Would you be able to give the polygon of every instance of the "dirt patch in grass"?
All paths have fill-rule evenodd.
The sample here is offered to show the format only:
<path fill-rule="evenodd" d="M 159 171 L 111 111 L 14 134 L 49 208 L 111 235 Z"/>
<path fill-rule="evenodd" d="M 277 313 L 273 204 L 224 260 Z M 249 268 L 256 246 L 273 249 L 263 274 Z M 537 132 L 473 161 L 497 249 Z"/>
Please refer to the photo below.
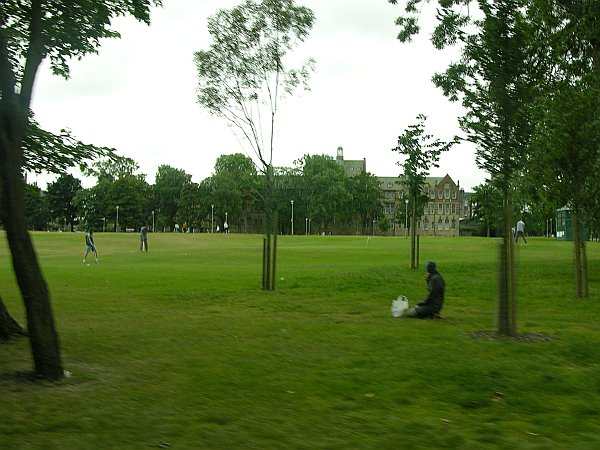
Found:
<path fill-rule="evenodd" d="M 498 334 L 496 331 L 477 331 L 469 334 L 474 339 L 508 341 L 521 342 L 528 343 L 549 342 L 554 340 L 554 338 L 548 335 L 541 333 L 527 333 L 519 334 L 515 336 L 506 336 Z"/>

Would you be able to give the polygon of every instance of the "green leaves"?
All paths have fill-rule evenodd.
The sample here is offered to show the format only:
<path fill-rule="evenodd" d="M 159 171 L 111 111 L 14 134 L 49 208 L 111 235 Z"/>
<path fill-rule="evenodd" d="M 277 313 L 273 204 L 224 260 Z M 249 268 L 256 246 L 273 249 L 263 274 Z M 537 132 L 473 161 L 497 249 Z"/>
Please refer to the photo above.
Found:
<path fill-rule="evenodd" d="M 408 189 L 410 202 L 422 203 L 419 199 L 427 177 L 432 167 L 437 167 L 441 153 L 450 150 L 457 141 L 456 138 L 448 142 L 441 141 L 426 133 L 425 126 L 427 117 L 423 114 L 419 114 L 415 123 L 408 126 L 399 137 L 397 147 L 392 150 L 401 154 L 405 161 L 397 163 L 403 168 L 403 176 L 402 181 Z"/>
<path fill-rule="evenodd" d="M 79 166 L 86 166 L 95 160 L 106 158 L 110 160 L 116 158 L 115 152 L 112 148 L 98 147 L 83 143 L 73 137 L 70 131 L 62 129 L 59 135 L 43 130 L 34 120 L 30 119 L 27 132 L 24 138 L 22 146 L 24 154 L 22 167 L 23 171 L 39 173 L 44 172 L 59 174 L 65 173 L 69 168 Z"/>
<path fill-rule="evenodd" d="M 316 18 L 310 9 L 296 5 L 293 0 L 246 0 L 234 8 L 220 10 L 208 20 L 208 30 L 211 37 L 211 43 L 208 49 L 196 52 L 195 59 L 199 81 L 197 100 L 209 113 L 224 119 L 243 137 L 263 166 L 263 171 L 272 164 L 272 156 L 274 147 L 275 119 L 281 100 L 287 95 L 292 95 L 300 86 L 307 88 L 309 79 L 314 67 L 314 60 L 310 59 L 298 68 L 289 67 L 288 56 L 309 34 Z"/>
<path fill-rule="evenodd" d="M 144 23 L 150 23 L 150 7 L 162 5 L 162 0 L 47 0 L 41 3 L 42 12 L 40 28 L 41 32 L 41 57 L 50 59 L 51 68 L 55 74 L 65 77 L 69 75 L 68 61 L 73 58 L 80 58 L 90 53 L 95 53 L 100 45 L 102 39 L 120 37 L 118 33 L 110 27 L 115 17 L 130 15 Z M 10 59 L 13 63 L 16 73 L 22 74 L 30 46 L 33 0 L 3 0 L 0 4 L 0 34 L 6 42 Z"/>

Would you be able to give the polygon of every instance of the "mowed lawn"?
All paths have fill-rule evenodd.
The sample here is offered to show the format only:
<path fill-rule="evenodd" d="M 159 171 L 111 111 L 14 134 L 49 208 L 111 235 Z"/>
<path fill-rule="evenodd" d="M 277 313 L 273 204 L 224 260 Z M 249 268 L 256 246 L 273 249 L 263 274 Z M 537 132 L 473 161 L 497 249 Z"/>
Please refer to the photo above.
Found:
<path fill-rule="evenodd" d="M 422 239 L 421 263 L 435 259 L 448 284 L 444 321 L 391 319 L 391 300 L 402 293 L 414 303 L 426 294 L 422 271 L 408 271 L 408 240 L 403 238 L 327 237 L 282 237 L 279 242 L 278 291 L 272 294 L 260 291 L 261 237 L 232 235 L 150 235 L 150 255 L 139 254 L 137 234 L 96 234 L 101 263 L 82 266 L 83 234 L 34 234 L 41 262 L 52 292 L 65 366 L 73 375 L 59 384 L 25 382 L 13 376 L 32 367 L 27 340 L 0 346 L 0 450 L 173 449 L 599 449 L 600 437 L 600 245 L 589 244 L 591 298 L 584 301 L 574 299 L 571 243 L 536 238 L 518 249 L 519 330 L 550 335 L 553 341 L 532 343 L 472 339 L 471 332 L 495 329 L 497 240 L 476 238 Z M 23 313 L 4 238 L 0 235 L 0 294 L 13 314 L 22 322 Z"/>

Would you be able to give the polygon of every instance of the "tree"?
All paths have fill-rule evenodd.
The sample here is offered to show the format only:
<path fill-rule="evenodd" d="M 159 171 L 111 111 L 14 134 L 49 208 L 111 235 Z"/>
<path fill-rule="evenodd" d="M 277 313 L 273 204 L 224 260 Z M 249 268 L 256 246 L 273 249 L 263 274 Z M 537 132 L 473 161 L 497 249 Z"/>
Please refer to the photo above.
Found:
<path fill-rule="evenodd" d="M 69 174 L 61 174 L 57 180 L 49 184 L 47 188 L 48 202 L 52 219 L 57 220 L 59 224 L 68 224 L 72 232 L 74 229 L 74 224 L 77 217 L 77 209 L 74 200 L 76 195 L 82 188 L 81 181 Z"/>
<path fill-rule="evenodd" d="M 177 223 L 186 223 L 191 228 L 202 225 L 202 220 L 207 216 L 210 211 L 210 204 L 207 195 L 203 193 L 201 185 L 191 182 L 184 185 L 181 192 L 179 204 L 176 217 Z"/>
<path fill-rule="evenodd" d="M 184 170 L 175 168 L 167 165 L 162 165 L 158 167 L 154 188 L 158 205 L 163 222 L 170 228 L 174 226 L 182 192 L 185 186 L 191 182 L 191 175 L 187 174 Z"/>
<path fill-rule="evenodd" d="M 211 178 L 212 186 L 212 196 L 213 202 L 221 213 L 228 212 L 231 217 L 236 217 L 241 218 L 244 224 L 244 230 L 246 230 L 249 213 L 256 200 L 258 193 L 258 177 L 256 167 L 252 159 L 245 155 L 238 153 L 230 155 L 221 155 L 217 160 L 215 164 L 214 174 Z"/>
<path fill-rule="evenodd" d="M 543 78 L 547 66 L 532 53 L 529 39 L 535 32 L 524 16 L 529 2 L 525 0 L 483 0 L 475 2 L 479 8 L 478 18 L 469 15 L 470 0 L 459 0 L 450 2 L 440 1 L 437 15 L 438 23 L 432 35 L 432 42 L 439 49 L 461 43 L 462 48 L 460 61 L 450 65 L 446 71 L 433 77 L 434 82 L 451 101 L 461 101 L 465 111 L 459 122 L 466 139 L 477 146 L 477 164 L 491 175 L 491 180 L 503 194 L 503 243 L 500 253 L 500 270 L 498 324 L 498 332 L 502 335 L 517 335 L 514 260 L 514 248 L 511 232 L 513 217 L 513 200 L 512 196 L 515 178 L 523 168 L 530 140 L 532 123 L 530 116 L 530 108 L 535 97 L 537 82 Z M 401 27 L 399 38 L 407 42 L 419 30 L 416 17 L 417 7 L 421 0 L 409 0 L 405 10 L 408 16 L 399 18 L 397 22 Z"/>
<path fill-rule="evenodd" d="M 350 210 L 353 215 L 358 216 L 363 234 L 366 234 L 370 223 L 382 213 L 382 202 L 383 194 L 380 183 L 376 176 L 365 172 L 355 176 L 347 178 L 347 189 L 351 198 L 350 203 Z"/>
<path fill-rule="evenodd" d="M 425 130 L 426 116 L 419 114 L 416 123 L 409 126 L 398 139 L 398 145 L 393 149 L 405 158 L 403 162 L 397 162 L 403 168 L 402 183 L 406 186 L 411 214 L 410 218 L 411 248 L 410 266 L 412 270 L 417 270 L 416 251 L 416 237 L 417 217 L 421 216 L 425 202 L 422 193 L 428 176 L 432 167 L 438 167 L 439 158 L 442 152 L 447 151 L 455 144 L 454 140 L 447 143 L 435 138 Z"/>
<path fill-rule="evenodd" d="M 86 174 L 98 178 L 95 186 L 88 190 L 81 191 L 77 198 L 80 215 L 84 217 L 87 225 L 94 228 L 99 227 L 101 220 L 108 218 L 117 230 L 117 206 L 119 210 L 119 217 L 118 224 L 120 229 L 132 228 L 137 229 L 143 225 L 147 225 L 151 214 L 152 190 L 145 180 L 145 175 L 138 173 L 139 167 L 135 161 L 129 158 L 115 158 L 108 160 L 101 160 L 86 170 Z"/>
<path fill-rule="evenodd" d="M 297 6 L 293 0 L 245 0 L 242 4 L 231 9 L 222 9 L 208 20 L 208 31 L 212 40 L 208 50 L 198 51 L 195 58 L 199 79 L 198 103 L 210 113 L 223 119 L 241 135 L 260 164 L 260 169 L 265 181 L 261 200 L 265 216 L 265 232 L 268 243 L 265 253 L 269 275 L 264 277 L 266 290 L 274 290 L 275 270 L 273 263 L 277 257 L 272 254 L 275 247 L 272 236 L 275 222 L 275 206 L 274 202 L 275 174 L 273 163 L 278 114 L 283 98 L 292 94 L 302 83 L 306 89 L 312 66 L 312 59 L 299 69 L 291 68 L 289 63 L 290 55 L 308 36 L 314 23 L 314 14 L 309 8 Z"/>
<path fill-rule="evenodd" d="M 472 201 L 474 205 L 473 215 L 477 219 L 484 225 L 487 237 L 490 237 L 491 233 L 491 229 L 501 222 L 502 200 L 502 193 L 492 184 L 487 182 L 475 187 L 473 191 Z"/>
<path fill-rule="evenodd" d="M 346 178 L 344 170 L 334 159 L 326 155 L 306 155 L 298 162 L 302 172 L 302 181 L 305 187 L 304 192 L 304 199 L 307 204 L 308 216 L 321 224 L 321 230 L 325 231 L 342 213 L 344 208 L 349 202 L 350 197 L 346 185 Z"/>
<path fill-rule="evenodd" d="M 36 184 L 26 184 L 25 189 L 24 201 L 25 213 L 28 229 L 35 230 L 42 230 L 47 228 L 50 216 L 47 196 L 42 191 Z"/>
<path fill-rule="evenodd" d="M 14 271 L 24 301 L 35 373 L 41 377 L 55 380 L 63 377 L 63 373 L 58 336 L 54 322 L 49 291 L 41 271 L 33 245 L 28 233 L 24 213 L 24 143 L 29 127 L 30 108 L 37 72 L 43 60 L 47 58 L 55 74 L 68 77 L 69 71 L 68 62 L 70 58 L 83 56 L 96 51 L 102 39 L 119 37 L 110 26 L 114 17 L 130 14 L 139 20 L 149 23 L 149 9 L 151 3 L 158 4 L 160 0 L 130 0 L 126 2 L 116 2 L 112 0 L 80 0 L 76 2 L 56 2 L 48 3 L 41 0 L 4 0 L 0 5 L 0 191 L 0 211 L 11 253 Z"/>

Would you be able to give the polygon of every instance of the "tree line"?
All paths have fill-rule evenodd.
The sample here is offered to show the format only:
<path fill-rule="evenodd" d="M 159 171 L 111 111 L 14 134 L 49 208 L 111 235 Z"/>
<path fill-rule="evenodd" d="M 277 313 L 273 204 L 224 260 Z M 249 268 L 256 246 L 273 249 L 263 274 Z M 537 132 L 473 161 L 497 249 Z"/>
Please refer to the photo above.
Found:
<path fill-rule="evenodd" d="M 103 159 L 92 164 L 82 172 L 95 178 L 95 185 L 83 189 L 81 180 L 68 173 L 62 173 L 43 190 L 33 183 L 25 186 L 25 217 L 30 230 L 80 230 L 111 231 L 133 229 L 138 230 L 143 224 L 158 231 L 173 231 L 176 223 L 183 230 L 201 232 L 222 229 L 226 220 L 231 230 L 239 232 L 262 232 L 264 228 L 261 198 L 267 188 L 266 181 L 249 156 L 239 153 L 220 156 L 216 161 L 212 175 L 198 183 L 192 182 L 192 176 L 183 170 L 163 164 L 157 170 L 154 184 L 149 184 L 136 163 L 130 158 Z M 273 197 L 274 211 L 277 216 L 277 232 L 289 234 L 292 230 L 292 200 L 293 206 L 295 234 L 316 233 L 345 230 L 352 233 L 371 233 L 374 219 L 379 231 L 386 231 L 389 223 L 382 220 L 383 194 L 378 178 L 368 172 L 352 177 L 347 177 L 342 166 L 328 155 L 305 155 L 291 166 L 274 169 Z"/>

